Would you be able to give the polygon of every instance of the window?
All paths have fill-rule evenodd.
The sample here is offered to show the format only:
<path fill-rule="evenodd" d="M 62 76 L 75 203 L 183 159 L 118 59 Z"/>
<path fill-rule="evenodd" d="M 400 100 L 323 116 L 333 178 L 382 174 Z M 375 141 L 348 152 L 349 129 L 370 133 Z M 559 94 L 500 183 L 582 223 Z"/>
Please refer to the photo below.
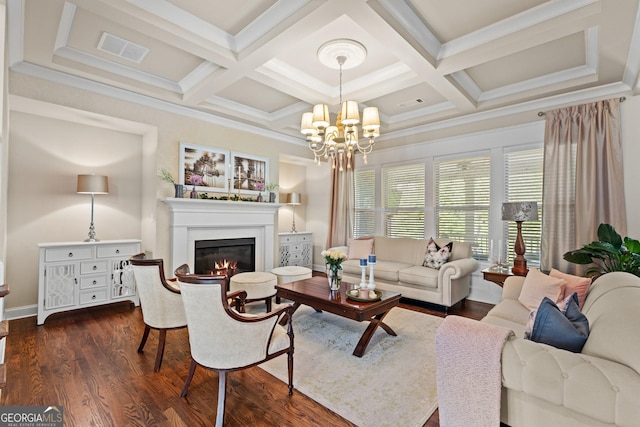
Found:
<path fill-rule="evenodd" d="M 355 195 L 355 201 L 354 224 L 353 237 L 356 238 L 367 236 L 373 236 L 376 230 L 375 223 L 375 169 L 368 169 L 366 170 L 356 170 L 354 175 Z"/>
<path fill-rule="evenodd" d="M 489 253 L 489 225 L 490 189 L 490 155 L 446 160 L 435 160 L 434 165 L 434 203 L 435 225 L 437 237 L 470 243 L 472 244 L 472 256 L 477 259 L 488 259 Z"/>
<path fill-rule="evenodd" d="M 540 266 L 540 251 L 542 208 L 543 168 L 543 148 L 505 152 L 505 202 L 537 201 L 538 205 L 538 221 L 527 221 L 522 223 L 522 234 L 526 249 L 525 257 L 528 263 L 535 266 Z M 514 248 L 517 232 L 517 227 L 514 221 L 505 222 L 506 234 L 508 243 L 507 256 L 508 263 L 512 266 L 515 255 Z"/>
<path fill-rule="evenodd" d="M 384 218 L 384 231 L 386 237 L 401 237 L 424 238 L 425 171 L 425 164 L 416 164 L 382 168 L 382 194 Z"/>

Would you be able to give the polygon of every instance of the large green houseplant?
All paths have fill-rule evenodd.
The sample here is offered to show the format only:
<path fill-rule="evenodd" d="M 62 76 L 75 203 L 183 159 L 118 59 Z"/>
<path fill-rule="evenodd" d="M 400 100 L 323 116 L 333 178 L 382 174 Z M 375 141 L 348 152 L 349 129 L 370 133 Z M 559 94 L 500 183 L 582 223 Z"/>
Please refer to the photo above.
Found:
<path fill-rule="evenodd" d="M 640 277 L 640 241 L 628 237 L 622 238 L 610 224 L 599 224 L 598 231 L 598 240 L 583 246 L 582 248 L 565 253 L 563 257 L 566 261 L 577 264 L 595 264 L 584 273 L 589 277 L 596 277 L 609 272 L 618 271 L 628 272 Z"/>

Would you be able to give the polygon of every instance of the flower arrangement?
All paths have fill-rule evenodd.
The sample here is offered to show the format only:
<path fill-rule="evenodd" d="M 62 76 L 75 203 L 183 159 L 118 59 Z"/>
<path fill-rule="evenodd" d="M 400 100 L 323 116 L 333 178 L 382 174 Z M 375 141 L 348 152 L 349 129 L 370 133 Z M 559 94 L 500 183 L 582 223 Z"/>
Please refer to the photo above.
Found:
<path fill-rule="evenodd" d="M 266 185 L 266 190 L 269 192 L 274 192 L 279 186 L 279 185 L 274 183 L 270 183 Z"/>
<path fill-rule="evenodd" d="M 324 250 L 321 254 L 325 258 L 326 264 L 330 265 L 333 269 L 335 267 L 340 268 L 342 262 L 347 258 L 347 254 L 341 251 Z"/>
<path fill-rule="evenodd" d="M 200 186 L 203 184 L 203 180 L 202 176 L 195 174 L 191 174 L 191 175 L 189 178 L 189 182 L 194 185 L 196 186 Z"/>

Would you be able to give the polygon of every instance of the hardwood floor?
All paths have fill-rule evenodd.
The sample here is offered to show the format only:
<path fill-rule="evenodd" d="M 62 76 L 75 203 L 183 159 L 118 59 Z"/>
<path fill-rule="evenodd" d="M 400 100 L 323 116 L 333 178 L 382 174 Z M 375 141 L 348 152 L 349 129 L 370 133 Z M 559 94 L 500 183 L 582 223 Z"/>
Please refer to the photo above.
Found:
<path fill-rule="evenodd" d="M 143 354 L 136 351 L 144 328 L 140 310 L 129 302 L 51 315 L 43 326 L 36 326 L 36 317 L 11 321 L 6 350 L 7 384 L 0 400 L 1 405 L 39 406 L 62 405 L 64 409 L 65 426 L 210 426 L 215 424 L 217 389 L 217 373 L 198 368 L 186 398 L 180 398 L 179 394 L 189 367 L 190 356 L 186 329 L 168 332 L 163 364 L 159 372 L 153 372 L 158 333 L 152 330 Z M 352 426 L 354 425 L 298 392 L 288 397 L 286 385 L 257 367 L 230 373 L 228 377 L 225 426 Z M 476 319 L 483 318 L 492 305 L 468 301 L 464 307 L 454 307 L 449 313 Z M 402 302 L 401 307 L 441 316 L 445 315 L 426 306 Z M 424 426 L 438 427 L 437 411 Z"/>

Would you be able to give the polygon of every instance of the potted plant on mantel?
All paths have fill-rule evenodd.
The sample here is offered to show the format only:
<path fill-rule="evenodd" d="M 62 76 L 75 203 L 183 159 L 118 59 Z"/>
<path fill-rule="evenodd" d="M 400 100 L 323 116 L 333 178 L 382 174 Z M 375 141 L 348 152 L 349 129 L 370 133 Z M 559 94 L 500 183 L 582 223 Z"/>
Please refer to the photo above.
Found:
<path fill-rule="evenodd" d="M 169 171 L 163 168 L 162 168 L 158 176 L 165 182 L 169 183 L 174 185 L 175 194 L 174 195 L 175 198 L 182 198 L 184 194 L 184 186 L 181 184 L 176 184 L 175 180 Z"/>
<path fill-rule="evenodd" d="M 278 184 L 270 183 L 268 185 L 267 183 L 266 189 L 269 193 L 269 202 L 271 203 L 275 203 L 276 199 L 276 196 L 275 191 L 278 187 L 279 186 Z"/>
<path fill-rule="evenodd" d="M 586 270 L 586 276 L 595 278 L 601 275 L 609 272 L 618 271 L 628 272 L 640 277 L 640 241 L 626 237 L 623 239 L 616 231 L 613 226 L 604 223 L 599 225 L 598 230 L 598 240 L 586 245 L 579 249 L 567 252 L 562 256 L 565 260 L 572 263 L 585 265 L 594 263 L 595 265 Z"/>

